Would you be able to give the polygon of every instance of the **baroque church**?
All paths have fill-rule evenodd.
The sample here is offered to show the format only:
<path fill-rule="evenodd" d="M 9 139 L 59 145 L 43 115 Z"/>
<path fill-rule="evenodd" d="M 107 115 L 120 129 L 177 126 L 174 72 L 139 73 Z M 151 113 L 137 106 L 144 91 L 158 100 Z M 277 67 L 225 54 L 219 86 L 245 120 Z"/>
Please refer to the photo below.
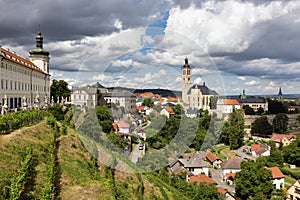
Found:
<path fill-rule="evenodd" d="M 197 109 L 210 110 L 210 105 L 211 97 L 215 97 L 219 94 L 213 90 L 209 89 L 205 84 L 205 82 L 201 85 L 196 84 L 192 86 L 192 69 L 188 62 L 188 58 L 185 58 L 185 63 L 182 67 L 182 82 L 183 80 L 182 89 L 182 94 L 183 106 L 185 110 L 192 109 Z"/>

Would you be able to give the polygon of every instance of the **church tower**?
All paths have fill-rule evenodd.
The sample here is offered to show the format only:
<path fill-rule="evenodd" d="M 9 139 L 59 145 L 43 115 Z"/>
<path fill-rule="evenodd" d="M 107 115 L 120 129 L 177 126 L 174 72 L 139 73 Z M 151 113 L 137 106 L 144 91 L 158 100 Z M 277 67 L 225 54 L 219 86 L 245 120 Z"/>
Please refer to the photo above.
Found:
<path fill-rule="evenodd" d="M 187 104 L 189 103 L 188 96 L 187 94 L 189 90 L 192 86 L 192 70 L 188 62 L 188 58 L 185 58 L 185 63 L 182 67 L 182 82 L 183 80 L 182 89 L 182 99 L 185 104 Z"/>
<path fill-rule="evenodd" d="M 278 96 L 278 100 L 279 102 L 283 102 L 283 96 L 282 91 L 280 86 Z"/>
<path fill-rule="evenodd" d="M 50 58 L 49 56 L 49 52 L 43 49 L 43 38 L 41 32 L 39 27 L 39 29 L 36 38 L 36 48 L 33 49 L 29 51 L 30 55 L 29 57 L 30 61 L 34 63 L 37 67 L 43 71 L 44 73 L 49 74 L 49 62 Z"/>

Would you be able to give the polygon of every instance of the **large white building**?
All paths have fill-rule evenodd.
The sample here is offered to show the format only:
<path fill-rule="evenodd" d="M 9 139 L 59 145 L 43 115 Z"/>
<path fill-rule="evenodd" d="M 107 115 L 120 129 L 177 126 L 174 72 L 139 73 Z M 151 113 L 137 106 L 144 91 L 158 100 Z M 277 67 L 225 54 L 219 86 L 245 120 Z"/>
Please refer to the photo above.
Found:
<path fill-rule="evenodd" d="M 128 113 L 135 113 L 136 111 L 136 98 L 133 93 L 127 91 L 123 91 L 121 92 L 115 92 L 103 93 L 102 96 L 108 104 L 112 103 L 119 107 L 123 107 L 125 112 Z"/>
<path fill-rule="evenodd" d="M 192 85 L 192 69 L 189 64 L 187 59 L 186 57 L 185 62 L 185 63 L 182 68 L 182 79 L 183 83 L 182 88 L 182 94 L 183 106 L 185 110 L 192 108 L 208 110 L 210 110 L 210 103 L 211 97 L 218 96 L 218 95 L 215 91 L 210 89 L 203 82 L 203 85 L 197 85 L 199 84 Z"/>
<path fill-rule="evenodd" d="M 2 114 L 9 111 L 19 109 L 24 109 L 36 107 L 42 107 L 47 106 L 50 102 L 50 85 L 49 62 L 49 52 L 43 49 L 43 38 L 39 30 L 36 37 L 36 47 L 28 52 L 30 53 L 29 60 L 12 52 L 7 49 L 0 47 L 0 102 L 1 110 Z"/>

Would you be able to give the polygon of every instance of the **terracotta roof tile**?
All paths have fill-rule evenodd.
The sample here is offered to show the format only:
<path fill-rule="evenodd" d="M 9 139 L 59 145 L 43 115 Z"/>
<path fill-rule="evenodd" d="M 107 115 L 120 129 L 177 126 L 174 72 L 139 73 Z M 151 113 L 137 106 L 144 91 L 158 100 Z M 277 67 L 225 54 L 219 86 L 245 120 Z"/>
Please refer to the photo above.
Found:
<path fill-rule="evenodd" d="M 218 192 L 223 195 L 227 194 L 228 192 L 228 191 L 220 187 L 217 187 Z"/>
<path fill-rule="evenodd" d="M 296 139 L 296 136 L 295 135 L 287 134 L 273 134 L 270 140 L 276 142 L 280 142 L 283 140 L 281 139 L 287 138 L 288 140 L 295 139 Z"/>
<path fill-rule="evenodd" d="M 270 170 L 272 173 L 272 177 L 273 179 L 280 178 L 284 178 L 285 176 L 284 175 L 278 167 L 270 167 L 266 169 Z"/>
<path fill-rule="evenodd" d="M 4 57 L 9 60 L 13 62 L 21 65 L 27 68 L 32 69 L 39 72 L 44 73 L 41 69 L 40 69 L 33 63 L 31 61 L 16 54 L 11 52 L 10 51 L 3 48 L 0 48 L 0 51 L 3 52 L 5 56 Z"/>
<path fill-rule="evenodd" d="M 127 123 L 122 119 L 118 121 L 117 124 L 119 128 L 130 128 L 130 125 Z"/>
<path fill-rule="evenodd" d="M 224 99 L 224 104 L 227 105 L 239 105 L 240 103 L 235 99 L 226 99 L 225 101 Z"/>
<path fill-rule="evenodd" d="M 220 158 L 211 152 L 209 150 L 205 155 L 206 159 L 210 161 L 212 163 L 216 161 L 216 160 L 220 160 Z"/>
<path fill-rule="evenodd" d="M 168 108 L 165 108 L 168 113 L 171 114 L 176 114 L 172 111 L 174 110 L 170 107 L 166 107 Z"/>
<path fill-rule="evenodd" d="M 202 174 L 198 175 L 190 176 L 190 178 L 189 182 L 191 182 L 202 183 L 200 182 L 209 183 L 214 185 L 218 185 L 217 184 L 214 180 L 210 178 L 206 175 L 205 174 Z"/>

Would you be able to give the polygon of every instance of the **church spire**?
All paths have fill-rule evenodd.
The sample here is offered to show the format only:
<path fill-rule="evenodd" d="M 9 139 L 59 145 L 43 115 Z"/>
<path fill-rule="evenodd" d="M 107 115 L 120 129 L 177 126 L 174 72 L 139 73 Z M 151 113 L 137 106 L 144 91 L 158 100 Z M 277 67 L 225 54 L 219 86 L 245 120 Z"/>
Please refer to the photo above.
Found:
<path fill-rule="evenodd" d="M 277 95 L 282 95 L 282 91 L 280 86 L 279 90 L 279 94 Z"/>
<path fill-rule="evenodd" d="M 43 37 L 40 30 L 40 24 L 38 27 L 38 31 L 36 37 L 36 48 L 29 51 L 30 55 L 42 55 L 49 56 L 49 52 L 43 49 Z"/>

